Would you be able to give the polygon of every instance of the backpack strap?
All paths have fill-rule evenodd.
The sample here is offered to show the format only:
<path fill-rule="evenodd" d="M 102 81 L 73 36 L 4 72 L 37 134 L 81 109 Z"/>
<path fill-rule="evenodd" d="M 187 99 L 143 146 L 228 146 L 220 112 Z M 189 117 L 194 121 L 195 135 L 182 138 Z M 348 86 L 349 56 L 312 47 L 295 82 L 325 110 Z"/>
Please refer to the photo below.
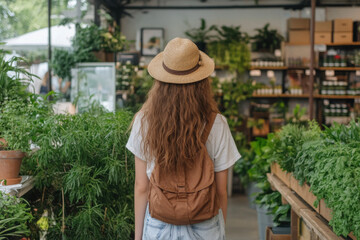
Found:
<path fill-rule="evenodd" d="M 210 116 L 203 131 L 201 138 L 201 141 L 205 144 L 207 140 L 211 130 L 214 122 L 216 118 L 217 114 L 216 112 L 212 112 Z"/>

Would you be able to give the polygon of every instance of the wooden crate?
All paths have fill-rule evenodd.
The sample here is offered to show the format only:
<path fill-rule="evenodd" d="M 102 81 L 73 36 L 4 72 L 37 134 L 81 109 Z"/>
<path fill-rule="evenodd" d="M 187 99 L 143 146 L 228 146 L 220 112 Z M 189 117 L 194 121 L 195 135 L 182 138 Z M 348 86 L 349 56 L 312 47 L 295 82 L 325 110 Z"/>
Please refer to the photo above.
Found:
<path fill-rule="evenodd" d="M 275 234 L 273 233 L 271 228 L 269 227 L 267 227 L 266 232 L 266 240 L 291 240 L 291 235 L 289 234 L 290 235 L 284 234 Z"/>
<path fill-rule="evenodd" d="M 319 213 L 320 212 L 320 208 L 319 205 L 316 209 L 314 206 L 314 203 L 316 200 L 317 199 L 315 195 L 311 192 L 310 193 L 310 188 L 306 183 L 301 186 L 300 185 L 298 180 L 296 180 L 291 174 L 290 183 L 291 181 L 290 185 L 291 189 L 297 193 L 300 197 L 314 209 Z"/>
<path fill-rule="evenodd" d="M 327 208 L 326 203 L 325 205 L 324 199 L 321 199 L 320 204 L 320 215 L 328 221 L 330 221 L 332 217 L 331 214 L 331 209 Z"/>
<path fill-rule="evenodd" d="M 288 187 L 290 187 L 290 178 L 291 174 L 289 173 L 287 173 L 281 169 L 279 164 L 277 163 L 273 163 L 271 166 L 271 172 L 275 175 Z"/>

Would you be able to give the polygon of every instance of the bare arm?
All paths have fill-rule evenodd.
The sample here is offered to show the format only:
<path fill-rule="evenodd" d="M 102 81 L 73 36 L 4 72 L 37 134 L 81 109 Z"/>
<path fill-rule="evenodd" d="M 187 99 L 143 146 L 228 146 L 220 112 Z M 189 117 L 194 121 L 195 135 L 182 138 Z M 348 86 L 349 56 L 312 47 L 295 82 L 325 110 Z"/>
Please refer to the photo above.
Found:
<path fill-rule="evenodd" d="M 220 205 L 223 213 L 225 223 L 226 223 L 227 211 L 227 179 L 228 171 L 227 169 L 225 170 L 220 172 L 216 172 L 215 174 L 215 178 L 217 193 L 220 201 Z"/>
<path fill-rule="evenodd" d="M 135 204 L 134 202 L 135 212 L 135 240 L 140 240 L 142 239 L 143 229 L 143 225 L 145 214 L 147 203 L 147 199 L 149 183 L 149 180 L 147 176 L 146 171 L 147 163 L 144 161 L 135 156 L 135 177 L 134 196 Z"/>

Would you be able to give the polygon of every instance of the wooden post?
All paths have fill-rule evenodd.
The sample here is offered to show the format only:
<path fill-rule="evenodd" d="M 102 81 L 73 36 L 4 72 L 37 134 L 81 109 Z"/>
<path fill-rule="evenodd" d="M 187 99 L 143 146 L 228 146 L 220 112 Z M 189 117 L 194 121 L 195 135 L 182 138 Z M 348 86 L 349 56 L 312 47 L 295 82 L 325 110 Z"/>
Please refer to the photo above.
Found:
<path fill-rule="evenodd" d="M 314 69 L 315 60 L 314 49 L 314 40 L 315 16 L 316 0 L 311 0 L 311 13 L 310 32 L 310 84 L 309 103 L 309 116 L 311 121 L 314 117 L 313 114 L 314 116 L 314 98 L 313 94 L 314 86 L 314 73 L 313 75 Z"/>
<path fill-rule="evenodd" d="M 297 214 L 292 210 L 291 211 L 291 240 L 297 240 L 298 238 L 298 230 L 299 218 Z"/>
<path fill-rule="evenodd" d="M 51 46 L 51 0 L 48 0 L 48 72 L 49 76 L 48 81 L 48 91 L 51 91 L 52 89 L 52 82 L 51 65 L 51 59 L 52 55 Z"/>

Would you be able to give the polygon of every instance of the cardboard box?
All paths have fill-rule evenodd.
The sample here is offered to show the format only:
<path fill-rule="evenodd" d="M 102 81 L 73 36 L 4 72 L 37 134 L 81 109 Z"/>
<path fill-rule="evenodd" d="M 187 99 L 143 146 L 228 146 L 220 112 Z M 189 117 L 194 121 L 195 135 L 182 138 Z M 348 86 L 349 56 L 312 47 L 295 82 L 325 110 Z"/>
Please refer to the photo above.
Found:
<path fill-rule="evenodd" d="M 332 22 L 330 21 L 319 21 L 315 22 L 315 32 L 332 32 Z"/>
<path fill-rule="evenodd" d="M 327 44 L 333 42 L 331 41 L 332 39 L 332 33 L 330 32 L 315 32 L 314 39 L 315 44 Z"/>
<path fill-rule="evenodd" d="M 351 19 L 335 19 L 334 22 L 334 32 L 352 32 L 353 30 L 353 20 Z"/>
<path fill-rule="evenodd" d="M 353 32 L 334 32 L 333 38 L 333 42 L 336 43 L 352 43 L 353 41 Z"/>
<path fill-rule="evenodd" d="M 306 30 L 310 29 L 310 19 L 308 18 L 289 18 L 287 22 L 288 30 Z"/>
<path fill-rule="evenodd" d="M 310 42 L 310 31 L 306 30 L 293 30 L 289 31 L 289 42 L 292 43 L 309 44 Z"/>

